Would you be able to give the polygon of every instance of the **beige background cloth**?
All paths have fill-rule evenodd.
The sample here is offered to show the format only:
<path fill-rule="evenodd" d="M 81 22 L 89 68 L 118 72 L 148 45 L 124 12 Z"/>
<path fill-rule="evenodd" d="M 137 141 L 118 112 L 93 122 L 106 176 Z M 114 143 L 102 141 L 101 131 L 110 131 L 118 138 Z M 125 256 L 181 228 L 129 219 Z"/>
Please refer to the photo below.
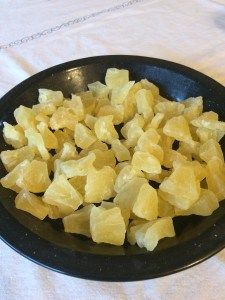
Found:
<path fill-rule="evenodd" d="M 225 0 L 216 1 L 198 0 L 133 0 L 129 1 L 95 0 L 77 1 L 67 0 L 0 0 L 0 97 L 18 83 L 33 74 L 48 67 L 67 61 L 89 56 L 111 54 L 130 54 L 157 57 L 170 60 L 190 66 L 210 76 L 225 85 Z M 138 282 L 124 283 L 112 283 L 89 281 L 70 277 L 48 270 L 33 263 L 19 255 L 2 242 L 0 242 L 0 299 L 6 300 L 23 299 L 63 299 L 171 299 L 225 299 L 225 250 L 199 265 L 182 272 L 162 278 Z"/>

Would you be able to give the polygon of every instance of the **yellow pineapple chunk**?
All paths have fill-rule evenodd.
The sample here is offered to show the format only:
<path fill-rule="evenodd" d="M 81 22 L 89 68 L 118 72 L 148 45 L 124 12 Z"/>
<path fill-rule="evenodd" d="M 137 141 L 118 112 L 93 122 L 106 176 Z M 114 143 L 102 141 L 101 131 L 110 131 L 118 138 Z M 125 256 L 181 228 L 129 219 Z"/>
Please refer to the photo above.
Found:
<path fill-rule="evenodd" d="M 202 114 L 203 108 L 203 100 L 201 96 L 194 98 L 192 98 L 192 97 L 182 101 L 182 105 L 183 103 L 185 106 L 185 110 L 184 108 L 183 114 L 187 121 L 189 122 L 194 119 L 198 117 Z"/>
<path fill-rule="evenodd" d="M 108 148 L 107 144 L 103 143 L 102 141 L 96 140 L 93 144 L 89 146 L 87 150 L 89 150 L 87 151 L 95 150 L 98 149 L 96 150 L 107 151 L 108 149 Z"/>
<path fill-rule="evenodd" d="M 119 139 L 115 139 L 112 143 L 111 146 L 114 153 L 118 161 L 121 162 L 126 160 L 130 160 L 131 158 L 129 150 L 123 145 Z"/>
<path fill-rule="evenodd" d="M 83 200 L 81 195 L 68 181 L 64 175 L 60 175 L 55 178 L 54 179 L 45 192 L 43 197 L 43 201 L 46 203 L 57 206 L 58 205 L 65 205 L 75 210 L 82 204 Z"/>
<path fill-rule="evenodd" d="M 142 171 L 144 171 L 151 174 L 160 174 L 161 172 L 161 165 L 159 161 L 156 157 L 149 153 L 148 152 L 136 151 L 133 156 L 132 158 L 132 162 L 131 162 L 134 167 Z"/>
<path fill-rule="evenodd" d="M 55 158 L 57 158 L 61 160 L 61 161 L 65 161 L 74 159 L 78 159 L 78 154 L 76 148 L 73 144 L 69 142 L 65 142 L 63 145 L 63 146 L 60 151 L 55 156 Z"/>
<path fill-rule="evenodd" d="M 108 87 L 100 82 L 99 81 L 95 81 L 97 82 L 94 82 L 90 84 L 88 84 L 88 88 L 92 93 L 93 95 L 97 97 L 102 98 L 108 97 L 109 91 L 109 87 Z"/>
<path fill-rule="evenodd" d="M 212 214 L 214 210 L 216 210 L 219 206 L 218 200 L 213 192 L 209 190 L 205 189 L 201 189 L 201 192 L 198 201 L 192 205 L 189 209 L 185 210 L 181 210 L 177 208 L 175 208 L 175 212 L 177 216 L 182 215 L 180 216 L 185 216 L 193 214 L 198 215 L 204 216 L 208 216 Z"/>
<path fill-rule="evenodd" d="M 72 137 L 64 130 L 62 131 L 63 130 L 58 130 L 54 132 L 54 134 L 58 141 L 58 145 L 57 152 L 61 151 L 62 147 L 63 147 L 64 143 L 69 142 L 74 142 Z"/>
<path fill-rule="evenodd" d="M 201 115 L 197 118 L 192 120 L 191 123 L 193 125 L 196 127 L 201 127 L 213 130 L 216 130 L 225 131 L 225 122 L 218 121 L 218 114 L 214 113 L 216 112 L 209 111 L 211 112 L 206 112 Z"/>
<path fill-rule="evenodd" d="M 210 139 L 200 146 L 199 150 L 199 154 L 200 158 L 206 162 L 210 161 L 211 159 L 216 158 L 221 159 L 219 160 L 224 161 L 223 153 L 221 147 L 219 143 L 213 139 Z"/>
<path fill-rule="evenodd" d="M 45 123 L 41 122 L 37 125 L 38 132 L 39 131 L 42 136 L 44 143 L 45 147 L 48 149 L 54 149 L 58 148 L 58 141 L 56 137 L 53 133 L 53 132 L 49 130 L 47 125 Z"/>
<path fill-rule="evenodd" d="M 111 115 L 107 116 L 105 116 L 99 117 L 94 126 L 95 131 L 96 135 L 99 140 L 110 144 L 114 139 L 118 139 L 118 134 L 114 127 L 113 122 L 113 116 Z"/>
<path fill-rule="evenodd" d="M 173 168 L 175 169 L 180 167 L 181 166 L 188 166 L 192 167 L 195 174 L 197 180 L 202 181 L 206 176 L 206 169 L 204 165 L 200 165 L 202 164 L 200 162 L 195 160 L 193 161 L 189 161 L 185 159 L 182 157 L 177 157 L 177 159 L 173 161 Z"/>
<path fill-rule="evenodd" d="M 35 130 L 31 128 L 25 130 L 25 135 L 28 141 L 28 146 L 33 147 L 34 147 L 36 152 L 45 160 L 47 160 L 51 157 L 50 156 L 45 146 L 44 141 L 41 134 L 39 133 Z"/>
<path fill-rule="evenodd" d="M 78 119 L 77 121 L 77 116 L 73 113 L 72 112 L 70 108 L 60 107 L 53 113 L 53 114 L 51 118 L 50 119 L 50 125 L 51 129 L 56 130 L 63 128 L 67 128 L 71 130 L 74 130 L 76 123 L 77 125 Z"/>
<path fill-rule="evenodd" d="M 169 217 L 173 218 L 175 215 L 175 209 L 173 205 L 172 205 L 167 201 L 166 201 L 161 197 L 160 196 L 160 191 L 159 189 L 158 198 L 158 213 L 159 217 Z"/>
<path fill-rule="evenodd" d="M 148 120 L 152 120 L 152 119 L 154 115 L 153 110 L 154 102 L 154 98 L 152 93 L 151 90 L 141 89 L 135 94 L 135 97 L 137 105 L 137 109 L 138 113 L 143 115 L 144 119 Z"/>
<path fill-rule="evenodd" d="M 139 138 L 143 133 L 143 128 L 145 124 L 145 121 L 143 117 L 138 114 L 136 114 L 131 121 L 127 122 L 121 129 L 121 132 L 124 137 L 124 138 L 128 140 L 131 146 L 135 146 Z"/>
<path fill-rule="evenodd" d="M 76 176 L 71 178 L 70 177 L 69 182 L 83 197 L 85 194 L 85 190 L 86 180 L 86 176 Z"/>
<path fill-rule="evenodd" d="M 14 126 L 6 122 L 3 122 L 4 127 L 3 130 L 3 136 L 6 143 L 13 146 L 15 148 L 19 148 L 24 146 L 27 144 L 27 140 L 24 134 L 23 128 L 18 125 Z"/>
<path fill-rule="evenodd" d="M 150 128 L 158 129 L 165 116 L 165 114 L 163 113 L 156 113 L 156 115 L 152 118 L 151 122 L 147 125 L 146 130 Z"/>
<path fill-rule="evenodd" d="M 50 119 L 48 116 L 41 114 L 39 114 L 35 116 L 35 120 L 38 122 L 42 122 L 43 123 L 48 127 L 49 127 L 49 123 Z"/>
<path fill-rule="evenodd" d="M 173 117 L 180 116 L 184 110 L 185 107 L 184 104 L 178 102 L 170 101 L 164 101 L 166 102 L 161 102 L 157 103 L 154 107 L 154 110 L 155 114 L 159 113 L 163 113 L 164 115 L 164 119 L 167 120 L 168 120 Z"/>
<path fill-rule="evenodd" d="M 43 192 L 47 189 L 51 182 L 49 178 L 48 172 L 47 163 L 43 161 L 34 160 L 29 163 L 29 164 L 24 170 L 22 175 L 19 177 L 16 183 L 20 188 L 35 193 L 39 193 Z"/>
<path fill-rule="evenodd" d="M 88 91 L 84 92 L 82 92 L 77 94 L 79 97 L 80 95 L 84 108 L 85 115 L 86 114 L 92 114 L 94 112 L 96 104 L 96 99 L 93 95 L 92 92 Z"/>
<path fill-rule="evenodd" d="M 27 129 L 32 128 L 36 128 L 36 124 L 37 122 L 35 119 L 35 114 L 31 108 L 26 107 L 22 105 L 20 105 L 14 112 L 14 116 L 19 126 L 21 126 L 24 130 Z"/>
<path fill-rule="evenodd" d="M 133 85 L 134 85 L 135 81 L 129 81 L 129 82 L 119 86 L 115 87 L 113 87 L 111 93 L 111 97 L 110 99 L 113 106 L 117 105 L 122 104 L 128 95 L 129 92 Z"/>
<path fill-rule="evenodd" d="M 191 132 L 190 134 L 189 126 L 186 120 L 183 116 L 177 116 L 179 117 L 174 117 L 170 119 L 166 122 L 166 124 L 163 129 L 163 133 L 179 141 L 183 141 L 185 142 L 192 141 Z"/>
<path fill-rule="evenodd" d="M 150 82 L 146 79 L 142 79 L 140 82 L 142 88 L 144 89 L 151 90 L 151 91 L 153 95 L 155 100 L 158 100 L 159 94 L 159 88 L 151 82 Z"/>
<path fill-rule="evenodd" d="M 90 229 L 90 214 L 92 209 L 94 205 L 90 204 L 91 205 L 86 206 L 63 218 L 63 223 L 65 232 L 80 234 L 90 237 L 91 236 Z"/>
<path fill-rule="evenodd" d="M 86 149 L 97 140 L 97 139 L 94 133 L 88 128 L 84 125 L 80 123 L 78 123 L 77 125 L 76 123 L 74 135 L 75 143 L 77 146 L 83 149 Z"/>
<path fill-rule="evenodd" d="M 166 199 L 162 198 L 167 201 L 171 204 L 181 209 L 187 209 L 190 207 L 198 200 L 200 192 L 200 181 L 196 179 L 196 177 L 193 168 L 188 166 L 180 166 L 174 170 L 170 176 L 163 181 L 160 185 L 160 190 L 167 193 L 173 196 Z"/>
<path fill-rule="evenodd" d="M 71 100 L 64 100 L 63 105 L 65 108 L 69 109 L 75 114 L 78 121 L 82 121 L 84 118 L 85 113 L 85 109 L 82 101 L 80 97 L 76 95 L 72 94 L 72 96 Z"/>
<path fill-rule="evenodd" d="M 48 214 L 48 208 L 44 202 L 42 201 L 41 197 L 39 197 L 25 190 L 21 190 L 15 199 L 15 204 L 16 208 L 27 212 L 31 214 L 41 220 L 43 220 Z"/>
<path fill-rule="evenodd" d="M 52 103 L 56 106 L 60 106 L 62 104 L 63 100 L 63 95 L 61 91 L 55 91 L 48 89 L 41 88 L 41 89 L 37 90 L 39 91 L 39 95 L 38 99 L 39 103 Z"/>
<path fill-rule="evenodd" d="M 225 134 L 225 131 L 217 130 L 213 130 L 206 128 L 201 127 L 196 129 L 196 134 L 198 137 L 201 143 L 203 143 L 210 139 L 213 139 L 217 141 L 218 142 L 222 139 Z"/>
<path fill-rule="evenodd" d="M 94 128 L 94 126 L 97 120 L 97 118 L 91 115 L 87 114 L 86 115 L 84 121 L 87 126 L 88 127 L 93 130 Z"/>
<path fill-rule="evenodd" d="M 43 102 L 45 103 L 40 103 L 32 106 L 32 109 L 36 115 L 39 115 L 40 114 L 45 116 L 49 116 L 53 114 L 56 110 L 56 105 L 55 107 L 54 103 L 50 102 Z"/>
<path fill-rule="evenodd" d="M 207 171 L 206 178 L 207 183 L 209 190 L 211 190 L 215 194 L 219 201 L 225 199 L 225 169 L 224 162 L 218 158 L 216 157 L 213 158 L 207 162 L 206 171 Z"/>
<path fill-rule="evenodd" d="M 105 80 L 107 87 L 111 89 L 125 84 L 129 82 L 129 74 L 128 70 L 113 68 L 108 68 L 106 72 Z"/>
<path fill-rule="evenodd" d="M 114 184 L 116 176 L 116 174 L 114 170 L 110 167 L 106 166 L 99 170 L 92 169 L 88 172 L 87 177 L 87 181 L 85 187 L 85 199 L 84 201 L 88 203 L 98 203 L 104 200 L 107 200 L 113 196 L 114 196 Z"/>
<path fill-rule="evenodd" d="M 116 165 L 114 169 L 117 175 L 121 172 L 120 171 L 126 166 L 130 164 L 129 163 L 128 161 L 123 161 L 125 162 L 121 162 L 117 164 Z"/>
<path fill-rule="evenodd" d="M 90 218 L 90 226 L 91 236 L 94 242 L 99 243 L 107 243 L 115 245 L 123 245 L 125 238 L 126 227 L 120 209 L 117 207 L 109 209 L 105 209 L 102 207 L 96 207 L 94 206 L 91 211 Z"/>
<path fill-rule="evenodd" d="M 113 122 L 116 126 L 117 125 L 123 122 L 124 112 L 124 107 L 121 105 L 117 105 L 113 106 L 108 104 L 109 105 L 105 105 L 101 106 L 97 114 L 97 117 L 104 116 L 113 115 Z"/>
<path fill-rule="evenodd" d="M 65 174 L 67 178 L 71 178 L 77 176 L 86 176 L 93 168 L 93 162 L 95 161 L 96 157 L 94 153 L 91 153 L 86 156 L 82 158 L 75 160 L 69 160 L 61 163 L 60 165 L 61 171 Z"/>
<path fill-rule="evenodd" d="M 91 150 L 90 153 L 94 153 L 96 157 L 95 161 L 94 161 L 93 165 L 96 169 L 100 169 L 104 167 L 105 166 L 109 166 L 113 168 L 116 166 L 116 160 L 113 151 L 111 149 L 106 151 L 102 151 L 98 149 L 94 150 Z"/>
<path fill-rule="evenodd" d="M 35 153 L 33 148 L 28 146 L 25 146 L 21 148 L 16 150 L 10 150 L 2 151 L 0 155 L 2 162 L 8 172 L 9 172 L 15 168 L 18 164 L 27 159 L 27 160 L 32 161 L 35 155 Z"/>

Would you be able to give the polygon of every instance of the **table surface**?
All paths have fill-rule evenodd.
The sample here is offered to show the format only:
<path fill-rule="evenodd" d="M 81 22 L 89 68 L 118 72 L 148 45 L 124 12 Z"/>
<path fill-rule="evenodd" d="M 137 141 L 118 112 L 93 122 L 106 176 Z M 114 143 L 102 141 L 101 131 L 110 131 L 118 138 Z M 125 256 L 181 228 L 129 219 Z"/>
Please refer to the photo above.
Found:
<path fill-rule="evenodd" d="M 17 84 L 34 73 L 54 65 L 83 57 L 111 54 L 129 54 L 156 57 L 174 61 L 196 69 L 206 74 L 225 85 L 225 0 L 214 1 L 204 0 L 134 0 L 128 1 L 116 0 L 94 0 L 78 1 L 68 0 L 63 1 L 57 0 L 1 0 L 0 19 L 0 97 Z M 8 300 L 21 299 L 98 299 L 214 299 L 225 299 L 225 250 L 199 265 L 179 273 L 158 279 L 127 283 L 114 283 L 98 282 L 78 279 L 59 274 L 39 266 L 19 255 L 2 242 L 0 242 L 0 299 Z"/>

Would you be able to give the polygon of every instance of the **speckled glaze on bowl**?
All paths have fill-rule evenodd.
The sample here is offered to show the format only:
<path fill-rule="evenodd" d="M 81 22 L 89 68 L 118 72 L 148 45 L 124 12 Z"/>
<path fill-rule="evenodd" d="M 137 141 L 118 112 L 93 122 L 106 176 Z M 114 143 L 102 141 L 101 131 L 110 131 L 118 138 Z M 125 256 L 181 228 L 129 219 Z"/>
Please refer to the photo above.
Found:
<path fill-rule="evenodd" d="M 41 221 L 24 212 L 15 209 L 14 202 L 15 193 L 0 186 L 1 195 L 0 202 L 0 238 L 20 254 L 45 267 L 69 275 L 89 279 L 107 281 L 130 281 L 148 279 L 163 276 L 177 272 L 192 266 L 208 258 L 225 247 L 225 203 L 221 202 L 220 207 L 210 217 L 202 217 L 192 216 L 175 218 L 176 237 L 162 240 L 154 251 L 150 252 L 128 244 L 118 247 L 103 244 L 99 245 L 81 236 L 64 233 L 62 224 L 60 220 L 53 221 L 48 219 Z M 204 99 L 204 110 L 214 110 L 219 114 L 221 119 L 225 121 L 225 88 L 214 80 L 190 68 L 171 62 L 154 58 L 121 55 L 86 58 L 65 63 L 45 70 L 25 80 L 6 94 L 0 101 L 0 119 L 1 130 L 3 121 L 14 123 L 13 112 L 20 104 L 31 106 L 37 102 L 38 88 L 42 87 L 57 90 L 62 90 L 65 96 L 81 91 L 86 89 L 87 84 L 98 80 L 103 82 L 106 69 L 110 67 L 124 68 L 129 70 L 131 79 L 136 80 L 146 78 L 158 85 L 162 96 L 179 101 L 188 97 L 202 95 Z M 9 148 L 0 135 L 0 151 Z M 0 169 L 1 177 L 6 173 L 1 163 Z M 225 149 L 225 144 L 222 140 L 223 151 Z"/>

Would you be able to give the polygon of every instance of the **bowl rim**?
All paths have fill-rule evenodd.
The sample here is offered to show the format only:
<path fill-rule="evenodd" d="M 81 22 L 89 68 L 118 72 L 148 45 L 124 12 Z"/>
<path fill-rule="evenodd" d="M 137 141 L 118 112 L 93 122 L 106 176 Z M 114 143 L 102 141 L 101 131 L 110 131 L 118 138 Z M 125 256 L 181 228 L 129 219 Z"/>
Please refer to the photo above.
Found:
<path fill-rule="evenodd" d="M 0 202 L 0 239 L 21 255 L 38 264 L 49 269 L 68 275 L 80 278 L 95 280 L 116 282 L 125 281 L 134 281 L 152 279 L 172 274 L 189 268 L 209 258 L 220 251 L 225 247 L 225 220 L 220 219 L 210 228 L 201 235 L 194 239 L 172 247 L 162 251 L 143 253 L 144 254 L 118 256 L 86 253 L 58 246 L 40 237 L 21 224 L 14 218 L 10 214 Z M 129 55 L 104 55 L 84 58 L 63 63 L 46 69 L 26 79 L 13 88 L 0 99 L 0 108 L 13 96 L 26 90 L 27 87 L 45 77 L 63 71 L 65 71 L 94 63 L 101 63 L 102 60 L 111 60 L 115 62 L 128 61 L 126 62 L 134 61 L 138 63 L 146 63 L 152 66 L 163 67 L 189 76 L 193 79 L 206 85 L 213 85 L 219 91 L 225 95 L 225 87 L 213 79 L 193 69 L 177 63 L 157 58 Z M 7 220 L 7 231 L 5 228 L 5 220 Z"/>

